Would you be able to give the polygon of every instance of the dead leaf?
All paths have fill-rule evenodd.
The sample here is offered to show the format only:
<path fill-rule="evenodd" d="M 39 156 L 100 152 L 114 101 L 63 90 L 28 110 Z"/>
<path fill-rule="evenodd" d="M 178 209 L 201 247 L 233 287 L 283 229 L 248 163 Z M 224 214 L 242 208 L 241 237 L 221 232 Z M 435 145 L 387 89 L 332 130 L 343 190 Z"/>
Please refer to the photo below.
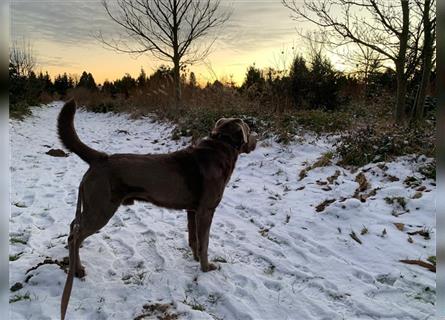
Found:
<path fill-rule="evenodd" d="M 50 149 L 50 150 L 46 152 L 46 154 L 54 157 L 68 157 L 68 154 L 62 150 L 60 149 Z"/>
<path fill-rule="evenodd" d="M 366 178 L 366 176 L 362 173 L 364 172 L 361 172 L 356 176 L 355 181 L 359 184 L 359 188 L 357 188 L 356 192 L 362 192 L 369 188 L 369 184 Z"/>
<path fill-rule="evenodd" d="M 352 232 L 349 234 L 351 238 L 360 244 L 362 244 L 362 242 L 357 236 L 354 231 L 350 231 Z"/>
<path fill-rule="evenodd" d="M 326 207 L 330 205 L 331 204 L 337 200 L 334 199 L 326 199 L 328 200 L 324 200 L 323 202 L 316 206 L 316 211 L 319 212 L 324 211 Z"/>
<path fill-rule="evenodd" d="M 422 192 L 418 191 L 417 191 L 412 198 L 413 199 L 418 199 L 422 197 L 423 196 Z"/>

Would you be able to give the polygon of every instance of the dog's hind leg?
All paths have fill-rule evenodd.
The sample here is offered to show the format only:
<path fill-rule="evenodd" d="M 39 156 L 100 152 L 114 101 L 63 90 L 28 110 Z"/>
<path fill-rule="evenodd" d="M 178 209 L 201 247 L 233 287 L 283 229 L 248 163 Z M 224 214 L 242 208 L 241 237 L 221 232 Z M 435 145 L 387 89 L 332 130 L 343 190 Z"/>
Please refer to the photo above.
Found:
<path fill-rule="evenodd" d="M 82 279 L 85 275 L 85 270 L 81 264 L 79 254 L 79 249 L 83 240 L 79 238 L 81 237 L 80 230 L 80 226 L 82 217 L 83 201 L 83 183 L 81 183 L 79 187 L 77 207 L 76 212 L 75 219 L 71 222 L 70 227 L 70 235 L 68 239 L 69 253 L 70 267 L 72 261 L 74 268 L 74 276 Z"/>
<path fill-rule="evenodd" d="M 69 251 L 69 269 L 67 278 L 62 296 L 61 307 L 61 318 L 64 319 L 68 304 L 72 287 L 74 276 L 84 277 L 85 273 L 79 255 L 79 249 L 82 243 L 86 238 L 99 230 L 106 225 L 109 220 L 114 214 L 120 205 L 120 201 L 111 201 L 111 193 L 109 189 L 102 187 L 108 185 L 106 179 L 105 181 L 99 178 L 94 179 L 90 176 L 83 180 L 79 188 L 78 202 L 76 216 L 71 225 L 71 231 L 68 239 Z"/>
<path fill-rule="evenodd" d="M 82 277 L 85 275 L 84 267 L 82 266 L 79 255 L 79 249 L 82 242 L 89 236 L 101 229 L 106 224 L 116 211 L 120 204 L 115 202 L 105 203 L 98 201 L 93 206 L 84 204 L 81 216 L 79 220 L 74 219 L 72 226 L 72 230 L 68 240 L 69 244 L 69 269 L 67 279 L 62 297 L 61 308 L 61 318 L 64 319 L 68 304 L 73 282 L 73 276 Z"/>
<path fill-rule="evenodd" d="M 188 243 L 192 250 L 193 256 L 196 261 L 199 261 L 198 251 L 197 244 L 197 238 L 196 219 L 196 215 L 195 211 L 189 210 L 187 211 L 188 229 Z"/>
<path fill-rule="evenodd" d="M 118 208 L 120 204 L 116 202 L 112 202 L 104 204 L 99 201 L 93 204 L 86 206 L 82 214 L 82 218 L 80 221 L 79 236 L 75 244 L 74 250 L 76 257 L 76 276 L 83 277 L 85 274 L 84 267 L 82 266 L 79 254 L 80 247 L 83 241 L 90 236 L 97 232 L 107 224 L 109 220 L 114 214 Z"/>
<path fill-rule="evenodd" d="M 82 279 L 85 275 L 85 271 L 81 264 L 79 254 L 79 249 L 81 245 L 79 230 L 80 225 L 75 218 L 71 223 L 70 234 L 68 241 L 68 245 L 70 254 L 69 255 L 70 264 L 73 260 L 74 266 L 74 276 Z"/>

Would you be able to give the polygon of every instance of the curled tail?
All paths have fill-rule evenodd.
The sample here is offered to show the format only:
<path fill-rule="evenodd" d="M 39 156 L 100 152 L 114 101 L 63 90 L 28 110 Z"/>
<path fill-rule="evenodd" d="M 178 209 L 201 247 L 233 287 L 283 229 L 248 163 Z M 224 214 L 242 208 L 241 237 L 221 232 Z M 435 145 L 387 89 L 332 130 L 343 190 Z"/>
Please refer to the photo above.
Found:
<path fill-rule="evenodd" d="M 98 160 L 106 159 L 107 155 L 104 153 L 93 149 L 84 144 L 79 138 L 74 127 L 74 117 L 76 110 L 76 104 L 73 98 L 64 105 L 59 115 L 57 124 L 58 130 L 58 134 L 61 141 L 65 148 L 72 152 L 76 153 L 80 158 L 89 164 Z"/>

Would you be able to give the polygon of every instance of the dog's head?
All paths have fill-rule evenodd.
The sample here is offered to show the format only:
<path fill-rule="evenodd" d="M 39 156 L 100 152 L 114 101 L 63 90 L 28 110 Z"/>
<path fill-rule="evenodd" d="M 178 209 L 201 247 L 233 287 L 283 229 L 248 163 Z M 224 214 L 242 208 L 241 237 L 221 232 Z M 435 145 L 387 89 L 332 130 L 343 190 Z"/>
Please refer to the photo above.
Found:
<path fill-rule="evenodd" d="M 214 127 L 211 133 L 211 138 L 218 138 L 226 141 L 236 148 L 242 153 L 248 153 L 255 149 L 257 140 L 255 132 L 251 132 L 250 127 L 242 120 L 238 118 L 221 118 L 216 122 Z"/>

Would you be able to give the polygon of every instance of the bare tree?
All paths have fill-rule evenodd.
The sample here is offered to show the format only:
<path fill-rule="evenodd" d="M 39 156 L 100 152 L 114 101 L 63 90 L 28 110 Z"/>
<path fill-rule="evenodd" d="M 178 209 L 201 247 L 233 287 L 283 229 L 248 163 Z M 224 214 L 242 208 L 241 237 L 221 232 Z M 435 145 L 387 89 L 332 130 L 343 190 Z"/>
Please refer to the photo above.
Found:
<path fill-rule="evenodd" d="M 351 73 L 358 75 L 359 78 L 362 79 L 366 87 L 369 85 L 369 80 L 370 76 L 384 69 L 383 59 L 381 56 L 381 54 L 368 47 L 357 45 L 357 48 L 353 48 L 356 50 L 347 50 L 344 55 L 348 65 L 352 67 L 354 71 Z"/>
<path fill-rule="evenodd" d="M 292 10 L 294 19 L 312 22 L 325 31 L 327 43 L 334 47 L 338 47 L 350 45 L 357 45 L 369 48 L 394 64 L 396 70 L 397 84 L 397 99 L 394 113 L 396 122 L 400 123 L 405 120 L 405 100 L 408 79 L 407 66 L 410 32 L 410 5 L 409 0 L 388 1 L 376 0 L 304 0 L 302 6 L 300 1 L 292 0 L 282 0 L 284 6 Z"/>
<path fill-rule="evenodd" d="M 20 43 L 18 41 L 14 41 L 9 51 L 9 61 L 10 67 L 14 68 L 14 69 L 18 76 L 28 76 L 31 71 L 35 68 L 36 64 L 35 56 L 33 50 L 32 46 L 30 42 L 23 39 Z"/>
<path fill-rule="evenodd" d="M 132 54 L 143 54 L 148 52 L 160 60 L 172 62 L 174 67 L 175 99 L 177 107 L 181 102 L 181 88 L 180 75 L 181 67 L 204 59 L 209 53 L 214 40 L 204 45 L 201 40 L 208 36 L 212 30 L 222 25 L 230 16 L 229 12 L 220 12 L 220 0 L 207 0 L 203 1 L 189 0 L 116 0 L 116 6 L 111 6 L 104 0 L 103 5 L 109 17 L 122 28 L 123 32 L 120 37 L 107 41 L 100 33 L 99 38 L 102 43 L 115 50 Z"/>

